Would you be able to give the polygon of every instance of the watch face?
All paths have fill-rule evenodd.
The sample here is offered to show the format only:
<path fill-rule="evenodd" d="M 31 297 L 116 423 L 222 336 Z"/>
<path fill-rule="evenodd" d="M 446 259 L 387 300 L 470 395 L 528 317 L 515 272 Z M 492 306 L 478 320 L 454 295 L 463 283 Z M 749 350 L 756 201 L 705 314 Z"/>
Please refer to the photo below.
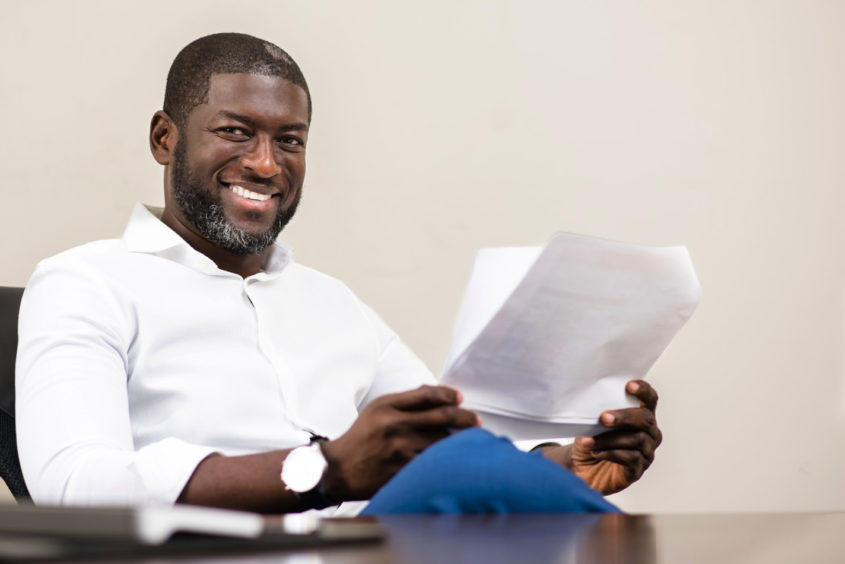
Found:
<path fill-rule="evenodd" d="M 317 487 L 327 467 L 327 463 L 319 446 L 314 445 L 299 447 L 291 451 L 285 459 L 282 468 L 281 478 L 288 489 L 300 493 L 307 492 Z"/>

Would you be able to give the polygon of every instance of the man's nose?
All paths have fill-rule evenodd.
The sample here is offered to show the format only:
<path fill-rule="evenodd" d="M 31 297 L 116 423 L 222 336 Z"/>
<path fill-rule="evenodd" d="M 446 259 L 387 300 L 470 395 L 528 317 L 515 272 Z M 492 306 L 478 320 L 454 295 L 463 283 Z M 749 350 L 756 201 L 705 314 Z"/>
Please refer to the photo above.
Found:
<path fill-rule="evenodd" d="M 251 171 L 261 178 L 270 178 L 280 173 L 281 167 L 275 158 L 274 141 L 269 138 L 258 138 L 249 152 L 242 157 L 241 162 L 242 166 Z"/>

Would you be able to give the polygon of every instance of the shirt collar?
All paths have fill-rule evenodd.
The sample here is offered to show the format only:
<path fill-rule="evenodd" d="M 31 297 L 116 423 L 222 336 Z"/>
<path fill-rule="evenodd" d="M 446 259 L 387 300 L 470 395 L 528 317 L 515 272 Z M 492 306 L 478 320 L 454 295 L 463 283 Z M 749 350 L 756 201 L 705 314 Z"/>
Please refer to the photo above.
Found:
<path fill-rule="evenodd" d="M 187 242 L 160 219 L 163 208 L 148 206 L 138 203 L 133 210 L 122 238 L 128 250 L 132 252 L 153 254 L 209 274 L 232 275 L 232 273 L 220 270 L 211 259 L 192 248 Z M 265 254 L 262 271 L 253 276 L 259 279 L 268 279 L 277 277 L 293 259 L 292 249 L 286 244 L 277 240 Z"/>

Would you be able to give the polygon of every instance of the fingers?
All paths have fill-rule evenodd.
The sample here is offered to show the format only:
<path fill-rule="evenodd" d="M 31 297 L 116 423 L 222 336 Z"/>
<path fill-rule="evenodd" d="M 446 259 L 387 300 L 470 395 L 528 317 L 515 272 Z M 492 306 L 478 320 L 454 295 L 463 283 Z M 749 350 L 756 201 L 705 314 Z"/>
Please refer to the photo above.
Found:
<path fill-rule="evenodd" d="M 460 404 L 462 400 L 461 394 L 455 389 L 443 386 L 429 386 L 425 385 L 413 390 L 384 396 L 384 401 L 388 403 L 397 409 L 404 410 L 425 410 L 433 407 L 445 405 L 452 405 L 456 406 Z"/>
<path fill-rule="evenodd" d="M 480 425 L 480 419 L 475 413 L 458 407 L 462 399 L 461 393 L 454 389 L 443 386 L 422 386 L 416 389 L 405 392 L 385 396 L 385 405 L 401 424 L 413 428 L 440 428 L 444 429 L 455 428 L 460 429 Z"/>
<path fill-rule="evenodd" d="M 393 446 L 397 452 L 402 452 L 401 456 L 406 462 L 422 452 L 430 446 L 449 435 L 448 431 L 444 429 L 418 429 L 413 433 L 409 433 L 397 438 Z"/>
<path fill-rule="evenodd" d="M 658 401 L 658 395 L 655 389 L 649 384 L 642 380 L 631 380 L 626 385 L 626 392 L 640 400 L 642 406 L 654 412 L 656 409 Z"/>
<path fill-rule="evenodd" d="M 658 399 L 657 392 L 647 383 L 641 380 L 635 380 L 627 383 L 625 391 L 639 399 L 641 407 L 606 411 L 601 414 L 599 422 L 610 430 L 597 436 L 580 439 L 576 444 L 589 452 L 588 456 L 597 461 L 607 461 L 619 465 L 629 481 L 637 480 L 653 462 L 656 450 L 662 441 L 662 433 L 657 424 L 655 410 Z"/>
<path fill-rule="evenodd" d="M 642 407 L 606 411 L 601 414 L 600 421 L 604 426 L 614 430 L 637 430 L 646 431 L 658 446 L 662 440 L 662 434 L 657 424 L 655 413 L 658 397 L 656 390 L 647 382 L 640 380 L 634 380 L 627 383 L 626 388 L 627 392 L 640 400 Z"/>
<path fill-rule="evenodd" d="M 629 456 L 622 451 L 634 451 L 640 453 L 648 466 L 653 461 L 659 442 L 646 432 L 615 431 L 606 433 L 593 437 L 592 455 L 598 458 L 607 459 L 620 462 Z"/>
<path fill-rule="evenodd" d="M 459 407 L 462 398 L 457 390 L 441 386 L 423 386 L 414 390 L 383 396 L 367 404 L 353 424 L 342 436 L 323 445 L 330 468 L 329 487 L 337 499 L 364 499 L 369 497 L 403 466 L 430 445 L 447 436 L 451 429 L 460 429 L 477 425 L 480 419 L 473 412 Z"/>
<path fill-rule="evenodd" d="M 617 430 L 639 430 L 644 431 L 659 443 L 662 439 L 662 433 L 658 427 L 654 412 L 646 408 L 632 408 L 628 409 L 606 411 L 601 414 L 600 419 L 601 424 L 610 429 Z"/>
<path fill-rule="evenodd" d="M 576 440 L 575 446 L 582 451 L 581 457 L 587 457 L 593 465 L 598 462 L 607 462 L 615 464 L 624 474 L 628 484 L 639 479 L 647 468 L 653 463 L 657 444 L 647 433 L 641 432 L 636 433 L 628 432 L 609 432 L 595 437 L 582 437 Z"/>
<path fill-rule="evenodd" d="M 480 425 L 480 419 L 474 412 L 460 408 L 456 406 L 444 406 L 423 411 L 409 412 L 403 412 L 403 420 L 411 427 L 421 429 L 462 429 Z"/>

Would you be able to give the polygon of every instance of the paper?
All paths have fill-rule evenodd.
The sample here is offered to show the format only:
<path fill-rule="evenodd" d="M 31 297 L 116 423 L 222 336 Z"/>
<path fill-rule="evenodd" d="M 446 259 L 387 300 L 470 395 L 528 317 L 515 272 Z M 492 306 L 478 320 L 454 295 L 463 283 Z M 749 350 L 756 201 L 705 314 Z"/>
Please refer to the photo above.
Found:
<path fill-rule="evenodd" d="M 698 305 L 700 286 L 685 246 L 659 247 L 628 244 L 559 232 L 543 247 L 486 248 L 478 251 L 459 315 L 441 383 L 462 390 L 465 407 L 479 412 L 487 428 L 516 440 L 596 434 L 606 429 L 597 423 L 601 411 L 636 405 L 624 389 L 626 381 L 643 378 Z"/>

